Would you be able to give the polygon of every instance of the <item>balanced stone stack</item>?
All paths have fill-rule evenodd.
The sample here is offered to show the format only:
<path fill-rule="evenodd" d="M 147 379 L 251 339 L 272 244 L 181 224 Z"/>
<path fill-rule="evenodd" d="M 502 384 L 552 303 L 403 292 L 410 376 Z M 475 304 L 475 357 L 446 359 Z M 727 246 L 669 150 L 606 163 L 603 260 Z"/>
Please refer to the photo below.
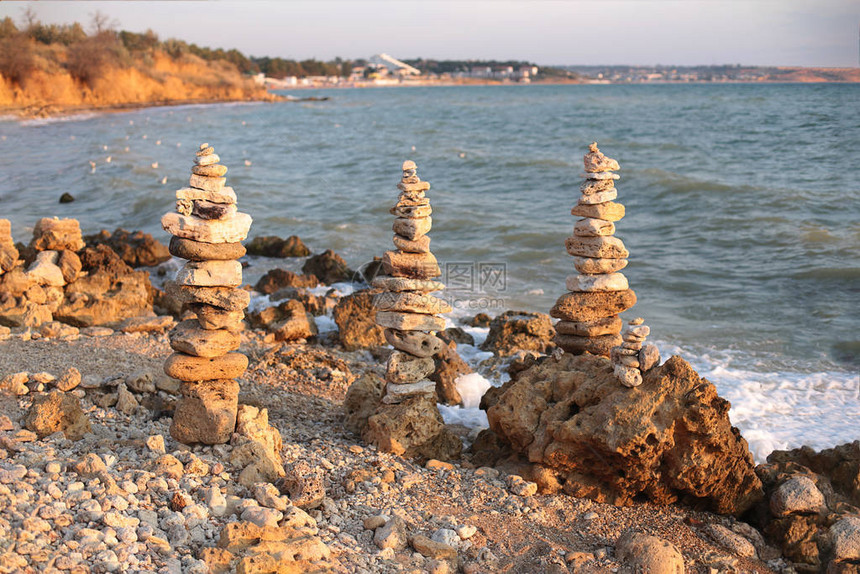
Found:
<path fill-rule="evenodd" d="M 610 357 L 614 367 L 614 374 L 626 387 L 637 387 L 643 382 L 642 374 L 658 365 L 660 361 L 660 355 L 656 345 L 644 342 L 650 333 L 650 328 L 645 325 L 643 318 L 635 318 L 628 322 L 628 327 L 621 335 L 622 341 L 621 345 L 612 348 Z"/>
<path fill-rule="evenodd" d="M 165 361 L 164 370 L 167 375 L 180 380 L 182 397 L 177 406 L 170 432 L 175 439 L 186 444 L 200 443 L 215 444 L 228 442 L 235 428 L 238 403 L 239 385 L 234 379 L 242 375 L 249 364 L 247 357 L 238 351 L 245 309 L 249 302 L 249 293 L 242 289 L 242 266 L 238 259 L 246 253 L 240 242 L 246 238 L 252 222 L 250 215 L 237 212 L 235 192 L 229 187 L 225 187 L 227 167 L 218 163 L 220 159 L 209 144 L 202 144 L 197 154 L 189 186 L 176 191 L 176 211 L 164 215 L 161 222 L 164 229 L 173 235 L 169 247 L 171 254 L 187 260 L 167 292 L 179 299 L 197 318 L 183 320 L 170 333 L 170 343 L 175 352 Z"/>
<path fill-rule="evenodd" d="M 620 334 L 622 322 L 618 315 L 636 304 L 636 294 L 629 288 L 626 277 L 619 271 L 627 265 L 628 252 L 621 240 L 615 237 L 615 222 L 624 217 L 624 206 L 613 201 L 618 196 L 614 181 L 620 178 L 614 171 L 620 169 L 618 162 L 607 157 L 599 151 L 596 143 L 592 143 L 584 159 L 586 181 L 580 186 L 581 196 L 571 213 L 582 218 L 574 224 L 573 235 L 566 240 L 567 252 L 574 257 L 574 267 L 579 274 L 568 276 L 566 284 L 569 293 L 561 296 L 550 312 L 551 316 L 561 319 L 556 325 L 556 344 L 566 351 L 575 354 L 590 353 L 596 355 L 609 356 L 612 348 L 623 343 Z"/>
<path fill-rule="evenodd" d="M 444 348 L 444 342 L 433 334 L 445 328 L 445 321 L 436 315 L 452 311 L 449 304 L 431 294 L 443 289 L 445 285 L 432 279 L 441 274 L 437 261 L 430 251 L 431 207 L 426 194 L 431 185 L 419 179 L 415 162 L 407 161 L 402 165 L 403 176 L 397 187 L 401 191 L 398 202 L 390 211 L 396 218 L 393 226 L 395 251 L 389 251 L 384 254 L 382 263 L 385 274 L 374 278 L 372 286 L 384 290 L 375 296 L 373 303 L 377 310 L 376 323 L 384 328 L 385 340 L 394 347 L 387 364 L 385 393 L 382 400 L 388 404 L 398 403 L 412 396 L 435 394 L 436 384 L 426 378 L 436 370 L 433 356 Z"/>

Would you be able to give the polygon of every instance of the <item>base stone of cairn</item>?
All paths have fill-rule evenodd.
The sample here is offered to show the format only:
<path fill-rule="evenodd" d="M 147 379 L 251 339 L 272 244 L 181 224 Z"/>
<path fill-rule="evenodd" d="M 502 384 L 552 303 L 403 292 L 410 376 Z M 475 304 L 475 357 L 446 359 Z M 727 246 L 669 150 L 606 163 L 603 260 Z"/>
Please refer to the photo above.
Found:
<path fill-rule="evenodd" d="M 596 143 L 592 143 L 584 158 L 585 182 L 580 186 L 581 196 L 571 213 L 582 218 L 575 223 L 572 236 L 566 240 L 567 252 L 574 257 L 574 267 L 578 273 L 567 278 L 566 287 L 569 292 L 559 298 L 550 312 L 551 316 L 560 319 L 556 326 L 556 344 L 567 352 L 575 354 L 589 353 L 608 357 L 613 348 L 622 345 L 621 331 L 622 323 L 618 315 L 636 304 L 636 297 L 625 276 L 620 272 L 627 264 L 628 252 L 622 241 L 614 236 L 616 222 L 623 218 L 625 211 L 623 204 L 613 202 L 618 197 L 614 181 L 620 178 L 614 171 L 620 169 L 619 163 L 600 152 Z"/>
<path fill-rule="evenodd" d="M 189 186 L 176 191 L 176 211 L 164 215 L 161 221 L 163 228 L 173 235 L 169 248 L 171 255 L 188 260 L 166 291 L 197 315 L 181 322 L 169 334 L 171 347 L 175 352 L 165 361 L 164 370 L 167 375 L 181 381 L 181 398 L 176 408 L 170 434 L 183 444 L 216 444 L 228 442 L 236 426 L 239 385 L 234 379 L 243 375 L 248 364 L 247 356 L 236 352 L 239 347 L 245 309 L 249 302 L 249 293 L 239 288 L 242 282 L 242 266 L 237 260 L 246 253 L 240 242 L 246 238 L 251 224 L 251 216 L 237 211 L 235 194 L 231 187 L 225 187 L 227 167 L 219 164 L 220 158 L 208 144 L 202 144 L 197 154 Z"/>
<path fill-rule="evenodd" d="M 436 259 L 430 250 L 431 206 L 426 194 L 431 185 L 419 179 L 415 163 L 407 160 L 402 167 L 403 175 L 398 187 L 400 194 L 398 202 L 390 211 L 396 218 L 393 226 L 395 250 L 386 252 L 382 261 L 384 274 L 376 277 L 371 284 L 382 291 L 373 297 L 377 324 L 383 327 L 385 340 L 394 347 L 386 366 L 386 382 L 381 402 L 369 420 L 363 434 L 365 440 L 383 450 L 400 455 L 447 459 L 459 457 L 462 443 L 446 429 L 436 406 L 436 383 L 427 378 L 435 371 L 434 354 L 444 347 L 444 342 L 434 334 L 445 328 L 445 320 L 437 315 L 451 312 L 451 305 L 433 294 L 444 289 L 444 284 L 433 279 L 442 274 Z"/>

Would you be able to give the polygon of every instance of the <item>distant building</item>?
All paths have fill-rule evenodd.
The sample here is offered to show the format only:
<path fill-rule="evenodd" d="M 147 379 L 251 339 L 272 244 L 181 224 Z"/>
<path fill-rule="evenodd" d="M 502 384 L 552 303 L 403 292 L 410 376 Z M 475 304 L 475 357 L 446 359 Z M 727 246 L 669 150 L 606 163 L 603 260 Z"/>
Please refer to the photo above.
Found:
<path fill-rule="evenodd" d="M 387 54 L 383 53 L 372 56 L 368 61 L 368 67 L 375 68 L 380 72 L 384 70 L 388 75 L 407 76 L 416 76 L 421 74 L 420 70 L 398 60 Z"/>

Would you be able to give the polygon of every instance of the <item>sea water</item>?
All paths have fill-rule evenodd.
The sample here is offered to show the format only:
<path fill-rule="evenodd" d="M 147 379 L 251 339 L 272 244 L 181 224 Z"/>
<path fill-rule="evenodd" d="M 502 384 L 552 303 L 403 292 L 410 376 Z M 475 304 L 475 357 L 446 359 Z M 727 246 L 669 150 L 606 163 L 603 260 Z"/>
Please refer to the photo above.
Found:
<path fill-rule="evenodd" d="M 86 233 L 115 228 L 142 229 L 167 242 L 158 218 L 173 207 L 173 190 L 186 184 L 197 144 L 213 143 L 244 210 L 254 216 L 252 235 L 298 235 L 316 252 L 333 248 L 355 269 L 391 247 L 391 214 L 403 159 L 414 159 L 422 179 L 432 182 L 433 250 L 441 262 L 455 305 L 454 320 L 485 311 L 492 315 L 507 309 L 546 312 L 564 291 L 564 278 L 574 270 L 563 241 L 571 233 L 584 153 L 592 140 L 621 164 L 618 199 L 628 210 L 616 231 L 631 253 L 625 273 L 639 301 L 625 316 L 644 316 L 664 357 L 680 353 L 732 403 L 731 415 L 760 461 L 773 449 L 804 445 L 823 448 L 860 438 L 860 160 L 860 85 L 734 85 L 615 85 L 439 87 L 312 91 L 299 94 L 331 96 L 331 101 L 184 106 L 30 121 L 0 120 L 0 217 L 11 219 L 16 240 L 27 240 L 37 218 L 52 215 L 78 218 Z M 251 279 L 275 263 L 252 260 L 246 272 Z M 57 204 L 64 191 L 76 197 L 72 204 Z"/>

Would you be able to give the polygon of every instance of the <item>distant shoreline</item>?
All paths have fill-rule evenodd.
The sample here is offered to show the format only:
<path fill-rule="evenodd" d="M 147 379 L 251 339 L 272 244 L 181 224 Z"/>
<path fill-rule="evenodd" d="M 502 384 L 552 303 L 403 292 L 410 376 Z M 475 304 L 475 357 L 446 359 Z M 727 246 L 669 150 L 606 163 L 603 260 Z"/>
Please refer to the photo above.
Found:
<path fill-rule="evenodd" d="M 538 81 L 527 83 L 492 81 L 418 81 L 393 84 L 345 84 L 294 86 L 269 90 L 264 97 L 233 99 L 209 98 L 143 102 L 135 102 L 101 105 L 65 105 L 53 104 L 0 107 L 0 118 L 22 120 L 43 119 L 88 114 L 92 113 L 99 114 L 120 113 L 150 108 L 173 107 L 196 105 L 238 103 L 263 103 L 309 101 L 315 101 L 316 98 L 291 97 L 287 94 L 274 92 L 286 92 L 331 89 L 335 90 L 433 87 L 515 87 L 572 85 L 585 86 L 620 86 L 695 85 L 726 85 L 831 84 L 855 84 L 860 82 L 849 80 L 844 81 L 828 80 L 806 81 L 796 80 L 777 79 L 758 81 L 728 80 L 724 81 L 673 81 L 627 82 L 567 80 L 549 81 Z"/>

